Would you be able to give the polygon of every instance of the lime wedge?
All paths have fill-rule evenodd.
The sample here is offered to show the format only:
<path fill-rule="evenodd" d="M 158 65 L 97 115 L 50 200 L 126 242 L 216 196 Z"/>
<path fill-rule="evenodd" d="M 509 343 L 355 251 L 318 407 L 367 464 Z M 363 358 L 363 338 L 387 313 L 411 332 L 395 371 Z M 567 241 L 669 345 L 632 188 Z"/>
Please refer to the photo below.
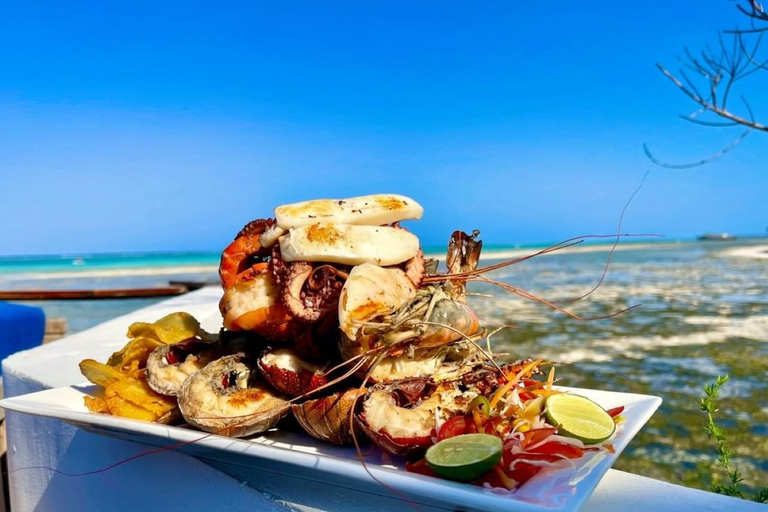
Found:
<path fill-rule="evenodd" d="M 596 444 L 604 441 L 612 436 L 616 427 L 614 420 L 604 409 L 594 402 L 583 396 L 566 393 L 550 395 L 545 401 L 546 417 L 548 422 L 554 426 L 558 427 L 559 434 L 581 440 L 584 444 Z"/>
<path fill-rule="evenodd" d="M 478 478 L 490 470 L 501 460 L 503 444 L 499 437 L 487 434 L 477 433 L 460 435 L 443 440 L 432 446 L 426 451 L 426 463 L 437 474 L 448 479 L 460 481 L 470 481 Z"/>

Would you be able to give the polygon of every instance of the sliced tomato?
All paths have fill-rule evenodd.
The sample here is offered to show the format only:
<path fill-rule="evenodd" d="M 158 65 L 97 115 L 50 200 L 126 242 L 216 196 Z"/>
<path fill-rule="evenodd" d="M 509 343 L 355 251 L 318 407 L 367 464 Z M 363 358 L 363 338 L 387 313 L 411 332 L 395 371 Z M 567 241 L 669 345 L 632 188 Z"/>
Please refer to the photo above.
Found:
<path fill-rule="evenodd" d="M 438 442 L 449 438 L 468 433 L 471 433 L 475 431 L 474 425 L 472 419 L 468 418 L 465 416 L 454 416 L 454 417 L 445 422 L 441 427 L 437 437 Z"/>
<path fill-rule="evenodd" d="M 516 481 L 521 485 L 537 474 L 542 469 L 540 466 L 536 466 L 522 462 L 516 465 L 514 470 L 510 471 L 505 471 L 506 475 L 510 478 Z"/>
<path fill-rule="evenodd" d="M 531 446 L 537 445 L 542 442 L 555 433 L 557 429 L 554 427 L 544 427 L 546 428 L 534 429 L 529 431 L 525 433 L 524 438 L 522 445 L 523 448 L 526 449 Z"/>
<path fill-rule="evenodd" d="M 624 406 L 620 406 L 608 410 L 606 411 L 611 417 L 615 417 L 622 413 L 624 411 L 625 407 Z"/>
<path fill-rule="evenodd" d="M 581 458 L 584 454 L 584 450 L 576 446 L 554 442 L 549 442 L 530 450 L 530 454 L 556 455 L 565 457 L 571 459 Z"/>
<path fill-rule="evenodd" d="M 439 478 L 439 476 L 431 470 L 427 464 L 425 459 L 421 459 L 418 461 L 413 463 L 409 462 L 406 462 L 405 467 L 407 471 L 428 476 Z"/>

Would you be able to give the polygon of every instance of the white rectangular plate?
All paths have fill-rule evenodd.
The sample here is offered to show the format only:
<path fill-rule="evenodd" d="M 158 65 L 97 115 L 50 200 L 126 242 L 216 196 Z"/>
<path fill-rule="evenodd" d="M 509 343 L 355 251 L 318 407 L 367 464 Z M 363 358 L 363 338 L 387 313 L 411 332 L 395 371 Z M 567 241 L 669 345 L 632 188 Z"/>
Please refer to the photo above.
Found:
<path fill-rule="evenodd" d="M 405 472 L 403 461 L 393 460 L 376 449 L 364 448 L 368 469 L 380 482 L 375 482 L 359 462 L 355 449 L 325 444 L 302 433 L 276 430 L 246 440 L 209 435 L 193 430 L 92 413 L 84 407 L 83 397 L 95 388 L 88 386 L 70 386 L 1 400 L 0 406 L 8 410 L 62 420 L 98 434 L 159 446 L 168 446 L 213 463 L 216 468 L 226 464 L 274 474 L 280 474 L 393 498 L 393 489 L 404 494 L 413 502 L 447 510 L 540 512 L 545 511 L 576 512 L 591 494 L 604 474 L 661 403 L 659 397 L 573 388 L 560 388 L 588 397 L 606 409 L 623 405 L 625 420 L 612 442 L 616 453 L 605 450 L 590 453 L 575 461 L 575 468 L 541 472 L 512 494 Z"/>

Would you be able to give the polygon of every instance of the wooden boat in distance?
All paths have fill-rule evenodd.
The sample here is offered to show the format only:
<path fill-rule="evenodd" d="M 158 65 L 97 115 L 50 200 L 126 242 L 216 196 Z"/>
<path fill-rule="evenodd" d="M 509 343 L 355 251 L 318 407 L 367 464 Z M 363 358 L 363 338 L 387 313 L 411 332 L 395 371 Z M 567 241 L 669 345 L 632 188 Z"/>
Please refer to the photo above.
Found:
<path fill-rule="evenodd" d="M 737 237 L 728 233 L 707 233 L 696 238 L 701 241 L 712 241 L 710 240 L 719 241 L 730 241 L 737 240 Z"/>
<path fill-rule="evenodd" d="M 189 288 L 183 284 L 170 286 L 147 288 L 109 289 L 81 290 L 24 290 L 0 291 L 0 300 L 23 301 L 46 300 L 87 300 L 110 299 L 147 298 L 181 295 L 188 292 Z"/>

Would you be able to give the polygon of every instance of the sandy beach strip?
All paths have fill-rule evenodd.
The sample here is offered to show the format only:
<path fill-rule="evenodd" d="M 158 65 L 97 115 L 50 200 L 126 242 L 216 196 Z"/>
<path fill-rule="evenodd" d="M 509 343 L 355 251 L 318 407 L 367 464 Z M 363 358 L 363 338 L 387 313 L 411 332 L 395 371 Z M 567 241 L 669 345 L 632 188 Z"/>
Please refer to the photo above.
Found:
<path fill-rule="evenodd" d="M 481 256 L 481 260 L 502 260 L 511 259 L 534 254 L 545 249 L 543 248 L 525 248 L 523 249 L 495 250 L 485 250 Z M 609 252 L 612 248 L 612 244 L 601 244 L 597 245 L 579 245 L 556 250 L 536 257 L 570 254 Z M 615 251 L 623 251 L 638 250 L 674 248 L 684 244 L 684 242 L 654 242 L 652 243 L 640 243 L 622 244 L 620 243 L 616 246 Z M 445 259 L 445 254 L 430 253 L 425 255 L 426 258 L 433 258 L 442 261 Z"/>
<path fill-rule="evenodd" d="M 153 266 L 128 268 L 108 268 L 95 269 L 79 268 L 75 270 L 57 270 L 33 272 L 21 272 L 15 275 L 13 273 L 5 274 L 5 278 L 22 278 L 26 280 L 47 279 L 98 278 L 130 277 L 193 274 L 211 274 L 216 275 L 218 271 L 218 265 L 198 265 Z M 517 258 L 534 254 L 543 249 L 536 248 L 522 248 L 516 249 L 486 250 L 481 257 L 482 261 L 503 260 Z M 611 250 L 612 244 L 600 244 L 598 245 L 582 245 L 560 249 L 537 257 L 569 254 L 607 252 Z M 618 251 L 656 249 L 673 248 L 679 246 L 680 242 L 657 242 L 649 243 L 620 244 L 614 249 Z M 445 261 L 445 253 L 431 253 L 424 257 Z M 744 248 L 749 251 L 754 248 Z"/>
<path fill-rule="evenodd" d="M 87 278 L 112 277 L 123 277 L 165 275 L 200 274 L 217 274 L 218 270 L 218 265 L 192 265 L 186 266 L 182 265 L 180 266 L 163 266 L 128 268 L 102 269 L 85 269 L 73 271 L 66 271 L 54 270 L 42 272 L 26 273 L 26 272 L 15 274 L 10 273 L 5 275 L 6 278 L 15 278 L 20 276 L 28 280 L 32 279 Z"/>
<path fill-rule="evenodd" d="M 750 259 L 768 259 L 768 245 L 754 245 L 756 246 L 734 248 L 725 250 L 718 254 L 721 256 Z"/>

